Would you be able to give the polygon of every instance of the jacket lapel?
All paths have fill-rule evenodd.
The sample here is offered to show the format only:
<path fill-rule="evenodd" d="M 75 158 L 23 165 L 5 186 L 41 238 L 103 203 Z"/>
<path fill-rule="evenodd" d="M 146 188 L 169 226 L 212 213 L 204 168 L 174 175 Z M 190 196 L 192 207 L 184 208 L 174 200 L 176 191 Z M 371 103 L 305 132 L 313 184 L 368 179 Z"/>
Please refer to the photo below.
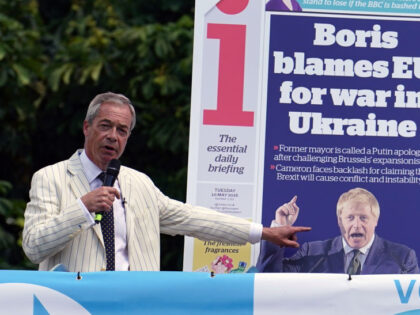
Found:
<path fill-rule="evenodd" d="M 328 256 L 327 263 L 328 265 L 326 269 L 331 273 L 343 273 L 344 271 L 344 251 L 343 249 L 341 236 L 334 238 L 331 247 L 328 252 Z"/>
<path fill-rule="evenodd" d="M 69 160 L 68 167 L 68 172 L 72 175 L 70 178 L 70 186 L 77 199 L 81 197 L 90 191 L 90 187 L 87 179 L 83 171 L 82 165 L 80 161 L 79 150 L 73 154 Z"/>
<path fill-rule="evenodd" d="M 127 175 L 125 168 L 121 166 L 120 172 L 118 176 L 118 180 L 120 187 L 121 193 L 121 197 L 125 201 L 124 205 L 126 217 L 127 235 L 127 245 L 129 248 L 131 237 L 133 234 L 133 214 L 131 210 L 132 209 L 131 205 L 133 204 L 133 196 L 131 196 L 131 177 Z"/>
<path fill-rule="evenodd" d="M 376 235 L 375 234 L 375 238 L 369 251 L 368 256 L 367 256 L 361 273 L 364 274 L 374 274 L 383 273 L 378 270 L 379 269 L 381 265 L 382 264 L 378 262 L 382 262 L 386 260 L 384 248 L 383 240 Z"/>
<path fill-rule="evenodd" d="M 81 150 L 77 150 L 71 157 L 68 164 L 68 172 L 71 174 L 69 182 L 71 188 L 76 198 L 76 199 L 81 197 L 90 191 L 90 186 L 85 174 L 79 157 Z M 102 246 L 104 246 L 103 238 L 101 229 L 99 224 L 95 224 L 92 228 L 101 242 Z"/>

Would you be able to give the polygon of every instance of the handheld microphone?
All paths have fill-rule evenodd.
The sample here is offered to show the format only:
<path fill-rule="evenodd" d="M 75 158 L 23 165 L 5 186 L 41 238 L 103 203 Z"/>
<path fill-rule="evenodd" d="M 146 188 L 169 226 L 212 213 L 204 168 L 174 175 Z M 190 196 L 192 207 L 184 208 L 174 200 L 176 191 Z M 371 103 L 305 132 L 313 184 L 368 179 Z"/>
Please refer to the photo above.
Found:
<path fill-rule="evenodd" d="M 121 163 L 118 159 L 112 159 L 109 164 L 105 173 L 105 177 L 102 186 L 113 187 L 114 183 L 117 178 L 120 169 Z M 98 223 L 102 220 L 103 215 L 103 211 L 99 212 L 97 212 L 95 216 L 95 222 Z"/>

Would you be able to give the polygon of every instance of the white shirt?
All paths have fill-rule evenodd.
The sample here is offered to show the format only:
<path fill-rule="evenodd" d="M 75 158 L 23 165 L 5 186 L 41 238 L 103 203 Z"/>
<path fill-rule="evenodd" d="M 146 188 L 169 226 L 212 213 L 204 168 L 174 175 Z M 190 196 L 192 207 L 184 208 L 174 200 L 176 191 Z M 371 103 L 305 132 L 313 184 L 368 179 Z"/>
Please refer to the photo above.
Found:
<path fill-rule="evenodd" d="M 127 245 L 126 218 L 126 212 L 123 203 L 123 199 L 117 178 L 114 184 L 114 188 L 118 190 L 122 198 L 120 199 L 115 198 L 113 203 L 115 243 L 115 271 L 125 271 L 129 270 L 129 266 Z M 96 177 L 103 171 L 98 167 L 87 157 L 84 149 L 80 155 L 80 157 L 82 166 L 89 183 L 91 190 L 98 188 L 102 185 L 102 181 Z M 95 224 L 93 216 L 88 210 L 80 199 L 77 200 L 84 210 L 87 218 L 90 223 L 89 228 Z"/>

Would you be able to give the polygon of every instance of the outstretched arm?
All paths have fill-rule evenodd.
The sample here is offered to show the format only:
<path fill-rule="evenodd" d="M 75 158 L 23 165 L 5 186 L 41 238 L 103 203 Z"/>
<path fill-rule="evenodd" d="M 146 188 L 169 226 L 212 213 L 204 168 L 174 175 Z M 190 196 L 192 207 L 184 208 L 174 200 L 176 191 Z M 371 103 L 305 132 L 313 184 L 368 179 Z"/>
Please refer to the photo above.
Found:
<path fill-rule="evenodd" d="M 266 240 L 277 245 L 281 246 L 292 247 L 296 248 L 299 247 L 299 243 L 297 241 L 297 233 L 302 232 L 310 231 L 312 229 L 309 227 L 297 227 L 286 225 L 287 226 L 275 227 L 264 227 L 262 233 L 262 240 Z"/>

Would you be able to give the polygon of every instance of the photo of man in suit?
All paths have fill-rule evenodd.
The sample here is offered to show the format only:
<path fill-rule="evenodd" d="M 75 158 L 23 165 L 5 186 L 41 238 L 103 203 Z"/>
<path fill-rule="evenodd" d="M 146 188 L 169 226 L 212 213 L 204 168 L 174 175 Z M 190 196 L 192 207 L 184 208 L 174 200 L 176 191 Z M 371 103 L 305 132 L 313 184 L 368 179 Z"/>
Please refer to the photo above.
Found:
<path fill-rule="evenodd" d="M 23 235 L 23 249 L 30 260 L 39 265 L 39 270 L 49 270 L 60 263 L 70 271 L 81 272 L 109 270 L 158 271 L 160 267 L 160 233 L 175 235 L 187 235 L 205 240 L 215 240 L 241 244 L 248 242 L 255 243 L 264 239 L 279 245 L 297 247 L 296 232 L 311 230 L 308 228 L 287 226 L 283 227 L 267 228 L 244 219 L 224 214 L 202 207 L 190 205 L 171 199 L 163 194 L 145 174 L 125 166 L 121 166 L 114 186 L 103 186 L 102 173 L 107 170 L 110 161 L 120 158 L 124 151 L 129 137 L 135 125 L 136 113 L 130 100 L 124 95 L 108 92 L 97 95 L 90 103 L 83 123 L 84 149 L 78 149 L 69 159 L 43 168 L 33 175 L 29 196 L 30 200 L 26 207 Z M 94 219 L 96 212 L 103 212 L 103 220 L 96 224 Z"/>
<path fill-rule="evenodd" d="M 378 236 L 375 232 L 380 213 L 379 203 L 374 195 L 366 189 L 360 188 L 354 188 L 342 194 L 338 199 L 336 213 L 341 235 L 334 238 L 322 241 L 305 242 L 291 258 L 284 258 L 284 248 L 274 247 L 262 241 L 260 254 L 257 265 L 257 269 L 262 272 L 297 272 L 367 274 L 384 274 L 419 273 L 419 269 L 415 251 L 404 245 L 388 241 Z M 292 225 L 296 220 L 299 213 L 299 208 L 296 202 L 298 197 L 294 196 L 289 203 L 283 205 L 277 209 L 272 226 L 281 226 Z"/>

